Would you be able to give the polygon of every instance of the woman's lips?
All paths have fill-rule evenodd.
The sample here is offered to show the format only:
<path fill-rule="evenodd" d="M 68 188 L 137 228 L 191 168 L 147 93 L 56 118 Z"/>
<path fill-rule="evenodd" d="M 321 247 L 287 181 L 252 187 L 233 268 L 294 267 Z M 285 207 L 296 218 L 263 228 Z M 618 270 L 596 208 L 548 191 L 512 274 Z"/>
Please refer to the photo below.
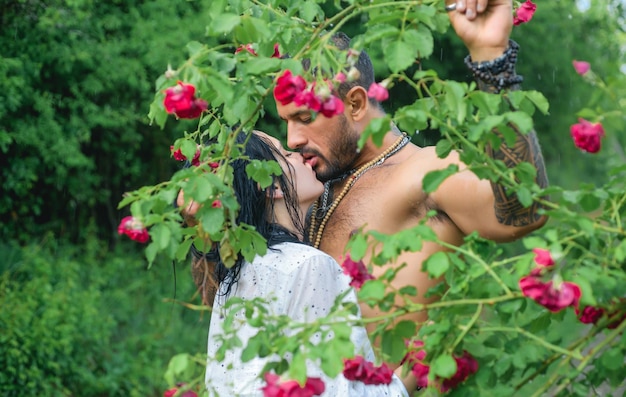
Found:
<path fill-rule="evenodd" d="M 311 156 L 309 157 L 305 157 L 305 163 L 311 166 L 312 170 L 313 168 L 314 170 L 318 160 L 317 156 Z"/>

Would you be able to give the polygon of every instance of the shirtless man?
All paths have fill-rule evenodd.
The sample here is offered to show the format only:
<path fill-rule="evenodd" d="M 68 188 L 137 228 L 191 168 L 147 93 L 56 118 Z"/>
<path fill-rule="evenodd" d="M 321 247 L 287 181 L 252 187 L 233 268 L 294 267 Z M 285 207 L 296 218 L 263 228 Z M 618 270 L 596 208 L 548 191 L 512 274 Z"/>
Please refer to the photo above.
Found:
<path fill-rule="evenodd" d="M 309 108 L 277 103 L 278 114 L 287 124 L 287 144 L 292 149 L 299 150 L 315 171 L 318 179 L 329 183 L 329 197 L 325 207 L 331 206 L 338 196 L 342 199 L 331 210 L 318 212 L 321 216 L 312 222 L 311 242 L 340 262 L 345 255 L 345 248 L 352 233 L 361 228 L 391 234 L 419 225 L 429 211 L 434 210 L 438 215 L 425 221 L 441 240 L 459 246 L 467 234 L 476 231 L 483 237 L 500 242 L 512 241 L 542 226 L 547 218 L 538 214 L 536 204 L 526 209 L 514 197 L 507 197 L 502 188 L 480 179 L 466 169 L 446 179 L 434 193 L 426 194 L 422 187 L 423 177 L 430 171 L 443 169 L 456 163 L 461 171 L 466 168 L 454 151 L 445 159 L 438 158 L 433 147 L 420 148 L 402 139 L 402 134 L 393 126 L 385 136 L 381 147 L 370 141 L 358 152 L 357 143 L 361 134 L 372 119 L 383 117 L 384 112 L 379 105 L 368 98 L 367 91 L 374 77 L 367 55 L 362 53 L 370 70 L 362 69 L 359 81 L 345 92 L 340 87 L 340 95 L 346 107 L 343 114 L 328 119 L 320 114 L 313 120 Z M 509 46 L 509 38 L 512 27 L 512 0 L 465 0 L 448 13 L 453 27 L 468 49 L 473 62 L 485 62 L 502 56 Z M 435 243 L 424 243 L 422 251 L 402 254 L 394 264 L 374 268 L 374 276 L 384 273 L 388 267 L 406 263 L 394 280 L 397 289 L 407 285 L 417 287 L 418 295 L 413 301 L 420 303 L 429 302 L 422 294 L 440 281 L 431 279 L 422 270 L 422 263 L 428 256 L 444 249 Z M 516 143 L 510 147 L 503 145 L 492 154 L 512 167 L 524 160 L 537 168 L 537 183 L 542 187 L 548 185 L 544 165 L 535 132 L 518 136 Z M 514 76 L 505 73 L 501 76 L 507 84 L 499 88 L 486 81 L 477 79 L 480 89 L 491 92 L 519 88 Z M 353 169 L 359 177 L 353 185 L 346 187 L 349 178 L 340 178 Z M 378 317 L 377 310 L 363 304 L 362 311 L 364 317 Z M 421 324 L 426 320 L 426 312 L 411 313 L 408 317 Z M 196 203 L 185 203 L 181 194 L 178 205 L 190 205 L 187 215 L 195 213 Z M 385 158 L 383 165 L 370 167 L 366 165 L 383 154 Z M 405 382 L 408 390 L 414 390 L 415 384 Z M 324 207 L 322 198 L 317 207 Z M 350 43 L 343 43 L 344 50 Z"/>
<path fill-rule="evenodd" d="M 287 122 L 287 144 L 291 149 L 298 150 L 315 171 L 318 179 L 327 183 L 329 196 L 325 205 L 320 197 L 310 231 L 311 243 L 341 262 L 351 234 L 361 228 L 391 234 L 417 226 L 429 211 L 435 210 L 437 214 L 426 221 L 441 240 L 459 246 L 467 234 L 476 231 L 483 237 L 500 242 L 512 241 L 542 226 L 547 219 L 537 214 L 537 205 L 525 209 L 514 197 L 507 197 L 501 187 L 479 179 L 460 162 L 458 154 L 453 152 L 445 160 L 437 157 L 434 146 L 421 148 L 402 140 L 402 134 L 393 126 L 386 135 L 380 148 L 369 139 L 361 150 L 357 151 L 357 143 L 361 134 L 372 119 L 383 117 L 385 112 L 367 96 L 367 91 L 374 78 L 370 62 L 366 59 L 360 71 L 361 75 L 357 85 L 338 90 L 345 107 L 344 113 L 331 118 L 318 115 L 313 121 L 310 110 L 292 103 L 285 105 L 277 102 L 278 115 Z M 489 61 L 502 56 L 509 45 L 509 37 L 512 27 L 512 0 L 467 0 L 448 13 L 456 32 L 466 45 L 473 62 Z M 375 277 L 384 273 L 388 267 L 406 263 L 393 282 L 396 289 L 408 285 L 416 287 L 419 293 L 414 302 L 426 303 L 423 293 L 440 281 L 429 278 L 422 270 L 422 262 L 432 254 L 444 248 L 434 243 L 425 243 L 421 251 L 403 253 L 396 263 L 373 268 Z M 524 160 L 537 168 L 537 183 L 543 188 L 547 183 L 543 161 L 535 132 L 525 135 L 518 134 L 517 141 L 512 147 L 503 146 L 492 155 L 513 166 Z M 423 178 L 430 171 L 443 169 L 456 163 L 461 171 L 446 179 L 434 193 L 426 194 L 422 187 Z M 503 76 L 510 84 L 501 88 L 478 79 L 481 90 L 516 89 L 519 81 L 513 75 Z M 382 165 L 368 168 L 367 164 L 385 153 L 391 151 Z M 377 310 L 363 304 L 363 317 L 379 317 Z M 426 312 L 421 312 L 405 317 L 421 323 L 426 320 Z M 349 177 L 340 177 L 351 171 L 359 178 L 348 187 Z M 339 49 L 347 49 L 350 44 L 338 42 Z M 394 144 L 400 148 L 394 151 Z"/>

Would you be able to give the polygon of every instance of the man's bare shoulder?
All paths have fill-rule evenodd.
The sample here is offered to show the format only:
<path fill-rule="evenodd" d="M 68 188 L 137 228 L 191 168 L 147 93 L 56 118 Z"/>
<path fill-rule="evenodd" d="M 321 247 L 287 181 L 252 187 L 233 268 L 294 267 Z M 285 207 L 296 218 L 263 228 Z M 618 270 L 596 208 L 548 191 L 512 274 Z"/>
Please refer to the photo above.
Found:
<path fill-rule="evenodd" d="M 402 164 L 401 168 L 406 172 L 412 173 L 417 176 L 432 171 L 445 168 L 451 164 L 456 164 L 462 167 L 462 162 L 460 161 L 458 152 L 452 151 L 444 158 L 439 158 L 436 152 L 435 146 L 427 146 L 423 147 L 415 146 L 411 146 L 410 152 Z"/>

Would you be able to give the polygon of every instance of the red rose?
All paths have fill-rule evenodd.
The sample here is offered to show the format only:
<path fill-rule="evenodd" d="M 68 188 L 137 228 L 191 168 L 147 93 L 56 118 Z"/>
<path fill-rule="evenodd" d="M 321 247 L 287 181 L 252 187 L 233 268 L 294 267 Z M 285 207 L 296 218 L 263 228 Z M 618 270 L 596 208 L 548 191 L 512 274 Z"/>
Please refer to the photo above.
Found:
<path fill-rule="evenodd" d="M 132 216 L 128 216 L 123 218 L 118 226 L 118 234 L 125 234 L 133 240 L 142 243 L 146 243 L 149 239 L 149 233 L 140 220 Z"/>
<path fill-rule="evenodd" d="M 579 75 L 584 76 L 590 69 L 590 63 L 585 61 L 581 61 L 573 60 L 572 63 L 574 68 Z"/>
<path fill-rule="evenodd" d="M 582 323 L 589 324 L 594 324 L 601 318 L 605 311 L 601 308 L 597 308 L 592 306 L 587 306 L 581 311 L 576 307 L 575 312 Z"/>
<path fill-rule="evenodd" d="M 457 371 L 451 378 L 443 380 L 441 384 L 440 389 L 442 392 L 446 392 L 452 388 L 454 388 L 463 382 L 472 374 L 478 372 L 478 363 L 469 353 L 465 351 L 462 357 L 454 357 L 457 365 Z"/>
<path fill-rule="evenodd" d="M 538 248 L 536 248 L 532 250 L 535 254 L 535 262 L 540 265 L 548 267 L 554 265 L 554 261 L 549 250 Z"/>
<path fill-rule="evenodd" d="M 183 161 L 187 160 L 187 156 L 183 155 L 181 149 L 174 151 L 173 152 L 174 146 L 170 146 L 170 150 L 174 159 L 179 161 Z M 194 155 L 193 160 L 192 158 L 191 164 L 194 166 L 198 166 L 200 163 L 199 159 L 201 154 L 201 152 L 199 148 Z"/>
<path fill-rule="evenodd" d="M 370 86 L 368 90 L 368 97 L 372 98 L 377 101 L 380 102 L 387 100 L 389 96 L 388 90 L 387 89 L 384 85 L 378 84 L 374 82 Z"/>
<path fill-rule="evenodd" d="M 516 26 L 530 21 L 532 18 L 536 10 L 536 5 L 531 0 L 527 0 L 516 10 L 516 14 L 513 22 Z"/>
<path fill-rule="evenodd" d="M 524 295 L 534 300 L 548 309 L 553 312 L 557 312 L 569 306 L 577 307 L 581 294 L 579 286 L 573 283 L 567 282 L 562 282 L 556 288 L 553 284 L 553 280 L 545 283 L 533 276 L 527 276 L 520 279 L 519 284 L 521 290 Z"/>
<path fill-rule="evenodd" d="M 371 279 L 375 279 L 372 275 L 368 273 L 367 269 L 362 260 L 358 262 L 355 262 L 351 259 L 349 254 L 347 254 L 346 259 L 342 262 L 341 267 L 343 268 L 343 272 L 352 278 L 350 285 L 351 286 L 357 289 L 361 288 L 364 282 Z"/>
<path fill-rule="evenodd" d="M 195 98 L 195 88 L 193 85 L 184 83 L 180 81 L 176 85 L 165 90 L 164 106 L 167 112 L 171 114 L 175 114 L 177 117 L 191 119 L 199 117 L 208 106 L 207 102 L 201 99 Z"/>
<path fill-rule="evenodd" d="M 477 372 L 479 367 L 477 362 L 468 352 L 464 351 L 462 357 L 453 357 L 457 365 L 457 370 L 452 377 L 445 379 L 436 378 L 435 382 L 435 386 L 439 388 L 441 392 L 445 392 L 457 386 L 462 383 L 471 375 Z M 430 371 L 430 367 L 422 362 L 426 355 L 425 350 L 419 350 L 407 360 L 414 363 L 411 370 L 416 379 L 417 386 L 421 388 L 425 388 L 429 386 L 428 376 Z M 423 342 L 417 340 L 413 345 L 418 348 L 423 346 Z"/>
<path fill-rule="evenodd" d="M 292 102 L 296 96 L 306 89 L 307 84 L 303 77 L 299 76 L 293 76 L 290 70 L 286 70 L 277 80 L 276 86 L 274 89 L 274 98 L 283 105 L 286 105 Z"/>
<path fill-rule="evenodd" d="M 371 385 L 390 384 L 392 380 L 393 372 L 384 362 L 382 365 L 377 367 L 371 362 L 367 361 L 361 356 L 357 356 L 352 359 L 344 359 L 344 367 L 343 374 L 346 379 L 356 381 L 360 381 L 367 385 Z"/>
<path fill-rule="evenodd" d="M 212 203 L 212 208 L 222 208 L 222 204 L 220 200 L 214 200 Z"/>
<path fill-rule="evenodd" d="M 324 392 L 325 388 L 323 381 L 319 378 L 307 378 L 304 386 L 300 386 L 298 382 L 294 380 L 290 380 L 280 383 L 278 382 L 280 378 L 278 375 L 271 373 L 266 373 L 265 378 L 267 384 L 262 389 L 264 397 L 311 397 L 320 395 Z"/>
<path fill-rule="evenodd" d="M 597 153 L 601 147 L 601 140 L 605 134 L 601 123 L 592 123 L 579 117 L 579 123 L 572 125 L 570 131 L 572 137 L 574 141 L 575 146 L 586 152 L 593 153 Z"/>

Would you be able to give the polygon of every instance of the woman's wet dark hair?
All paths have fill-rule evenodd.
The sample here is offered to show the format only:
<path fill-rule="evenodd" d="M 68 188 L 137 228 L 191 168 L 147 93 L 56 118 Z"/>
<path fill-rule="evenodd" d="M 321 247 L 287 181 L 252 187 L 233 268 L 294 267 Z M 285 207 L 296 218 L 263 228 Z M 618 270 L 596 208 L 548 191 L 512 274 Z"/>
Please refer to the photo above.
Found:
<path fill-rule="evenodd" d="M 240 208 L 237 218 L 238 225 L 243 223 L 253 226 L 260 235 L 266 239 L 269 249 L 275 249 L 275 245 L 285 242 L 301 242 L 295 233 L 276 223 L 274 219 L 274 209 L 276 186 L 280 187 L 282 195 L 294 225 L 302 236 L 304 232 L 304 221 L 300 215 L 298 198 L 294 185 L 289 176 L 293 171 L 286 172 L 274 177 L 274 182 L 269 187 L 262 189 L 259 184 L 247 175 L 246 166 L 253 160 L 274 160 L 291 167 L 282 154 L 269 140 L 255 133 L 248 133 L 240 132 L 236 138 L 236 143 L 243 145 L 242 154 L 246 157 L 237 159 L 231 163 L 233 170 L 233 189 Z M 216 262 L 215 271 L 215 280 L 220 285 L 225 284 L 221 289 L 224 297 L 229 295 L 233 286 L 238 280 L 240 271 L 245 259 L 240 253 L 233 267 L 229 268 L 225 266 L 219 255 L 219 243 L 214 245 L 210 252 L 206 253 L 207 260 Z"/>

